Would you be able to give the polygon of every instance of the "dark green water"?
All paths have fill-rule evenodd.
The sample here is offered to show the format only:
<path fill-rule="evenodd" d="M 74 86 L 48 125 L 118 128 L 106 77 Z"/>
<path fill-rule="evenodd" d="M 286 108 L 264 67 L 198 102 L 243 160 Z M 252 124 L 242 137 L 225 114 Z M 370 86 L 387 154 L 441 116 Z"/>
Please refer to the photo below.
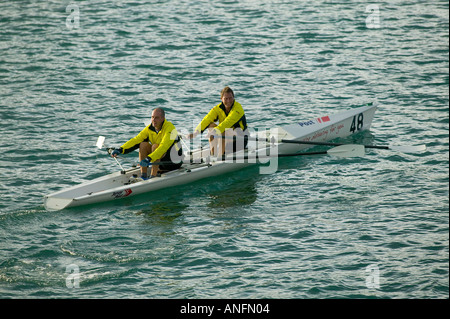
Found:
<path fill-rule="evenodd" d="M 381 3 L 377 11 L 358 1 L 245 1 L 1 1 L 0 6 L 0 298 L 449 298 L 449 232 L 449 124 L 448 1 Z M 256 167 L 196 183 L 117 202 L 52 212 L 43 209 L 43 195 L 118 170 L 117 164 L 94 147 L 98 135 L 106 135 L 108 144 L 118 146 L 141 130 L 154 107 L 165 107 L 168 119 L 186 134 L 212 106 L 219 103 L 219 91 L 226 85 L 232 86 L 252 128 L 266 128 L 334 113 L 378 99 L 380 106 L 370 131 L 353 137 L 349 142 L 383 145 L 427 145 L 427 151 L 417 154 L 370 150 L 364 158 L 340 159 L 322 156 L 282 159 L 276 174 L 261 175 Z M 77 13 L 80 20 L 66 18 Z M 78 9 L 71 13 L 70 2 Z"/>

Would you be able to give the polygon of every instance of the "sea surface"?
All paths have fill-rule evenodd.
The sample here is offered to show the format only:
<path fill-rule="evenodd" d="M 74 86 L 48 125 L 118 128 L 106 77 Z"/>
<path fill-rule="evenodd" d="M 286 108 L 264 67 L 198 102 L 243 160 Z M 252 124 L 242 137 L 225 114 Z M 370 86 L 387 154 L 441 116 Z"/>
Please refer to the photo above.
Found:
<path fill-rule="evenodd" d="M 0 1 L 0 298 L 165 298 L 169 299 L 224 298 L 324 299 L 331 298 L 449 298 L 449 1 L 391 1 L 387 2 L 345 1 L 232 0 L 166 1 L 29 1 Z M 380 105 L 370 130 L 354 135 L 343 142 L 379 145 L 427 145 L 426 152 L 408 153 L 386 150 L 368 150 L 366 156 L 357 158 L 337 158 L 325 156 L 282 158 L 275 174 L 260 174 L 258 166 L 186 185 L 114 202 L 49 212 L 43 206 L 44 195 L 119 170 L 117 163 L 94 146 L 99 135 L 106 136 L 106 145 L 120 146 L 148 124 L 153 107 L 164 107 L 167 119 L 183 134 L 191 132 L 210 108 L 220 102 L 220 91 L 227 84 L 235 91 L 236 100 L 244 106 L 250 128 L 268 128 L 308 120 L 346 110 L 377 100 Z M 137 157 L 137 152 L 120 161 L 127 168 Z"/>

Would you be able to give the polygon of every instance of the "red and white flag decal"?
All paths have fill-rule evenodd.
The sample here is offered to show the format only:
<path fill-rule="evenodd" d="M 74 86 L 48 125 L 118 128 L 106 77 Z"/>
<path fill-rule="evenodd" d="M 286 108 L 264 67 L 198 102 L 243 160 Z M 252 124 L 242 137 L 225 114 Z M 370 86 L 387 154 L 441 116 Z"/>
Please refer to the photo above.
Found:
<path fill-rule="evenodd" d="M 317 121 L 320 123 L 322 123 L 330 121 L 330 120 L 329 116 L 324 116 L 326 117 L 317 118 Z"/>

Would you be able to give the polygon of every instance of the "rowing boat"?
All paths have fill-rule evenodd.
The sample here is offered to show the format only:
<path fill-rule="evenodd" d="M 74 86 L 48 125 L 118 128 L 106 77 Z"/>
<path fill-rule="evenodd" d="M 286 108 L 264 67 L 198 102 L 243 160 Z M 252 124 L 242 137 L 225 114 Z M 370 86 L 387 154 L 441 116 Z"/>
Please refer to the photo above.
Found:
<path fill-rule="evenodd" d="M 285 155 L 292 155 L 313 146 L 310 144 L 330 141 L 339 138 L 344 138 L 370 128 L 378 104 L 374 102 L 361 107 L 351 109 L 336 114 L 317 117 L 313 119 L 283 126 L 276 129 L 265 130 L 252 133 L 253 138 L 249 143 L 247 149 L 235 153 L 225 158 L 216 158 L 209 156 L 209 148 L 201 149 L 191 152 L 188 161 L 178 169 L 144 181 L 134 178 L 139 174 L 140 168 L 133 168 L 112 173 L 59 191 L 45 196 L 44 203 L 47 210 L 60 210 L 65 208 L 97 203 L 125 198 L 162 189 L 190 183 L 208 177 L 220 175 L 241 169 L 247 166 L 256 164 L 259 157 L 274 158 Z M 263 167 L 262 173 L 273 172 L 275 170 L 267 168 L 271 165 Z"/>

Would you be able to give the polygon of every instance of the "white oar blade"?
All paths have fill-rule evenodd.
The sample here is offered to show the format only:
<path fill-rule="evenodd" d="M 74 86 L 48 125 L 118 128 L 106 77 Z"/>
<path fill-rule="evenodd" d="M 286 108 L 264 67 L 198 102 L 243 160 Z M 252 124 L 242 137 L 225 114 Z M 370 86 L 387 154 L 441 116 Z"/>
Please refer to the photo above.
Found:
<path fill-rule="evenodd" d="M 406 153 L 414 153 L 421 152 L 426 150 L 426 145 L 408 146 L 401 146 L 391 145 L 390 144 L 389 149 L 398 151 Z"/>
<path fill-rule="evenodd" d="M 96 146 L 100 149 L 102 149 L 104 144 L 105 138 L 104 136 L 99 136 L 97 141 Z"/>
<path fill-rule="evenodd" d="M 328 154 L 331 155 L 338 157 L 360 157 L 365 155 L 365 149 L 364 145 L 352 144 L 348 144 L 344 145 L 341 145 L 333 148 L 327 151 Z"/>

